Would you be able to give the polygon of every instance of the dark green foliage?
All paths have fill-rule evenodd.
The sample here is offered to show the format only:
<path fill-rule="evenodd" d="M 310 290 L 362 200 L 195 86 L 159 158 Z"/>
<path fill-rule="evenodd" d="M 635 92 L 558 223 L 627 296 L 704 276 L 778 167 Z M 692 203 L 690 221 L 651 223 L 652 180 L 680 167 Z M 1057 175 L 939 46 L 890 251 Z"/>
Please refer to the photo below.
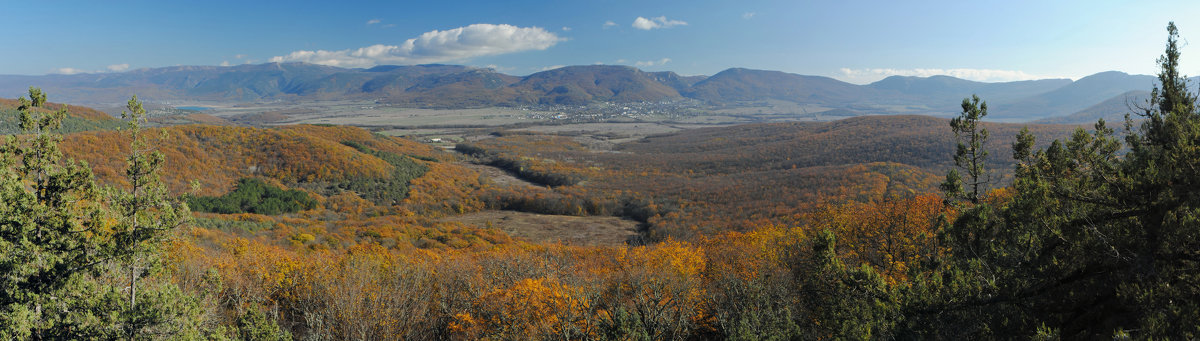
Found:
<path fill-rule="evenodd" d="M 954 163 L 956 167 L 962 169 L 966 176 L 964 180 L 956 170 L 951 170 L 941 187 L 948 198 L 961 198 L 973 203 L 978 203 L 981 195 L 987 191 L 987 186 L 990 181 L 990 176 L 985 167 L 989 153 L 984 147 L 989 135 L 988 130 L 979 126 L 979 121 L 987 115 L 987 103 L 981 101 L 979 97 L 973 95 L 972 98 L 962 100 L 962 111 L 959 116 L 952 119 L 950 124 L 957 140 L 957 145 L 954 157 Z"/>
<path fill-rule="evenodd" d="M 435 158 L 427 156 L 417 155 L 406 155 L 408 156 L 415 159 L 424 161 L 433 162 L 439 162 L 439 160 Z"/>
<path fill-rule="evenodd" d="M 843 263 L 836 253 L 836 238 L 832 232 L 824 231 L 813 238 L 811 258 L 798 261 L 792 268 L 796 272 L 798 294 L 804 313 L 798 321 L 805 334 L 820 339 L 873 339 L 882 338 L 893 333 L 894 324 L 899 318 L 896 299 L 882 278 L 869 266 L 849 267 Z"/>
<path fill-rule="evenodd" d="M 110 188 L 102 191 L 96 186 L 90 169 L 84 164 L 65 158 L 58 147 L 61 136 L 52 132 L 67 115 L 65 108 L 49 114 L 34 110 L 46 104 L 46 95 L 36 88 L 30 88 L 29 99 L 19 98 L 20 126 L 26 134 L 21 137 L 9 136 L 0 148 L 0 275 L 0 339 L 145 339 L 153 337 L 196 337 L 202 311 L 195 306 L 195 301 L 171 282 L 143 280 L 138 290 L 139 277 L 155 271 L 160 253 L 154 247 L 176 222 L 186 217 L 186 210 L 178 211 L 179 206 L 156 195 L 161 185 L 154 174 L 161 159 L 146 151 L 136 137 L 139 121 L 135 118 L 130 122 L 136 138 L 127 173 L 136 187 L 131 191 Z"/>
<path fill-rule="evenodd" d="M 240 213 L 252 213 L 268 215 L 275 215 L 316 208 L 318 203 L 305 192 L 300 190 L 284 190 L 266 183 L 259 179 L 251 178 L 240 179 L 233 191 L 219 197 L 211 197 L 203 196 L 187 198 L 189 206 L 196 211 L 227 214 Z"/>
<path fill-rule="evenodd" d="M 122 122 L 117 120 L 94 120 L 71 116 L 64 116 L 60 123 L 60 128 L 55 131 L 65 134 L 76 132 L 98 130 L 116 130 L 123 126 Z M 19 123 L 19 111 L 14 109 L 0 109 L 0 134 L 18 134 L 22 132 Z"/>
<path fill-rule="evenodd" d="M 1138 114 L 1146 118 L 1136 130 L 1129 120 L 1124 145 L 1101 119 L 1090 132 L 1079 129 L 1066 141 L 1056 141 L 1043 150 L 1032 150 L 1032 137 L 1022 133 L 1013 149 L 1018 160 L 1011 200 L 971 207 L 943 234 L 953 256 L 937 266 L 936 275 L 922 279 L 913 291 L 909 328 L 920 338 L 1003 338 L 1056 337 L 1080 339 L 1121 338 L 1154 339 L 1196 339 L 1200 332 L 1200 222 L 1200 134 L 1200 114 L 1196 107 L 1196 95 L 1188 92 L 1185 79 L 1178 72 L 1177 30 L 1172 22 L 1165 54 L 1161 59 L 1160 86 L 1154 90 L 1150 106 Z"/>
<path fill-rule="evenodd" d="M 631 313 L 624 307 L 618 307 L 612 314 L 610 319 L 603 320 L 600 325 L 600 329 L 604 334 L 604 339 L 615 340 L 632 340 L 647 341 L 652 339 L 645 330 L 644 326 L 635 314 Z"/>
<path fill-rule="evenodd" d="M 100 198 L 90 168 L 64 157 L 57 145 L 62 137 L 51 133 L 67 114 L 65 108 L 51 114 L 42 114 L 35 110 L 45 104 L 47 96 L 38 89 L 30 87 L 29 98 L 19 98 L 20 126 L 28 135 L 22 138 L 9 135 L 0 150 L 0 275 L 0 318 L 0 339 L 37 339 L 69 336 L 72 331 L 102 329 L 113 321 L 89 318 L 97 302 L 70 294 L 97 286 L 90 280 L 103 273 L 100 263 L 110 257 L 104 241 L 89 234 L 98 233 L 105 213 L 100 205 L 76 205 L 79 200 L 93 201 Z"/>
<path fill-rule="evenodd" d="M 276 323 L 276 319 L 270 317 L 256 309 L 248 309 L 237 321 L 238 335 L 241 340 L 272 341 L 285 341 L 292 340 L 292 335 L 287 330 L 283 329 Z"/>
<path fill-rule="evenodd" d="M 380 179 L 376 178 L 356 178 L 338 184 L 339 188 L 356 192 L 363 198 L 378 205 L 393 205 L 408 197 L 410 181 L 420 177 L 428 171 L 428 167 L 415 161 L 410 157 L 382 151 L 374 150 L 359 143 L 351 141 L 344 141 L 343 144 L 354 148 L 363 153 L 382 159 L 393 167 L 390 177 Z"/>
<path fill-rule="evenodd" d="M 151 147 L 140 132 L 145 119 L 145 111 L 135 95 L 127 103 L 127 110 L 121 115 L 127 122 L 125 129 L 131 137 L 131 152 L 127 159 L 126 177 L 130 184 L 130 188 L 108 188 L 106 192 L 111 209 L 118 217 L 117 223 L 112 227 L 113 253 L 116 264 L 123 270 L 121 283 L 127 284 L 128 292 L 122 305 L 129 307 L 125 317 L 124 333 L 131 339 L 171 322 L 167 317 L 177 313 L 169 311 L 182 305 L 177 298 L 178 288 L 172 285 L 144 287 L 139 291 L 139 281 L 144 277 L 161 273 L 160 247 L 173 229 L 183 224 L 190 216 L 190 212 L 182 202 L 170 198 L 159 175 L 166 158 Z M 147 297 L 153 301 L 146 302 Z"/>

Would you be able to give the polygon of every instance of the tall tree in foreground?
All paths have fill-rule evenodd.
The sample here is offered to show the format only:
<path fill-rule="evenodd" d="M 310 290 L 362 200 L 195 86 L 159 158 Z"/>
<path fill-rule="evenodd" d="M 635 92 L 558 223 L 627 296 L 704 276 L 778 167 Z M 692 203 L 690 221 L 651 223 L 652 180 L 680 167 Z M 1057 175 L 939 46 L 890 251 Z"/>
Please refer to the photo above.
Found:
<path fill-rule="evenodd" d="M 990 178 L 984 166 L 989 152 L 983 148 L 989 133 L 985 128 L 979 127 L 979 121 L 987 115 L 987 105 L 975 94 L 970 98 L 964 98 L 961 105 L 962 111 L 959 116 L 952 119 L 950 125 L 955 135 L 957 143 L 954 159 L 955 166 L 965 172 L 966 177 L 965 182 L 958 170 L 954 169 L 948 172 L 945 182 L 940 186 L 948 198 L 961 198 L 973 203 L 978 203 L 981 193 L 987 190 L 986 185 L 990 182 Z"/>
<path fill-rule="evenodd" d="M 1138 113 L 1146 118 L 1136 130 L 1132 121 L 1127 121 L 1126 154 L 1122 155 L 1122 141 L 1100 120 L 1091 132 L 1079 128 L 1067 141 L 1054 141 L 1045 150 L 1033 150 L 1033 137 L 1023 133 L 1013 147 L 1018 160 L 1011 198 L 994 204 L 983 202 L 969 209 L 944 233 L 953 257 L 941 276 L 930 278 L 922 295 L 941 297 L 936 304 L 915 310 L 913 328 L 943 336 L 1020 338 L 1042 335 L 1092 339 L 1126 335 L 1141 339 L 1194 339 L 1200 336 L 1200 226 L 1200 114 L 1196 109 L 1196 95 L 1188 92 L 1185 78 L 1178 74 L 1178 31 L 1173 23 L 1168 26 L 1168 40 L 1151 106 Z"/>
<path fill-rule="evenodd" d="M 95 313 L 94 308 L 98 303 L 91 293 L 96 283 L 89 280 L 99 273 L 107 256 L 104 244 L 108 237 L 103 225 L 104 211 L 90 169 L 84 164 L 65 158 L 57 146 L 62 137 L 52 132 L 67 115 L 66 108 L 50 112 L 44 108 L 46 96 L 40 89 L 30 87 L 29 98 L 18 98 L 20 127 L 26 134 L 8 137 L 0 150 L 0 339 L 64 339 L 90 335 L 101 335 L 108 324 L 108 315 Z"/>
<path fill-rule="evenodd" d="M 191 298 L 182 292 L 164 276 L 157 278 L 151 290 L 138 290 L 138 279 L 157 267 L 158 252 L 155 248 L 167 231 L 188 214 L 185 207 L 167 200 L 155 173 L 162 161 L 162 156 L 144 152 L 145 145 L 137 134 L 137 120 L 133 120 L 134 147 L 128 172 L 134 190 L 129 192 L 115 189 L 99 190 L 88 165 L 64 157 L 58 146 L 61 136 L 53 132 L 67 115 L 66 109 L 51 111 L 45 110 L 46 96 L 40 89 L 30 88 L 29 98 L 19 98 L 20 126 L 27 134 L 7 137 L 0 151 L 0 339 L 156 339 L 172 337 L 193 338 L 199 335 L 200 312 Z"/>
<path fill-rule="evenodd" d="M 151 330 L 162 332 L 176 327 L 180 319 L 191 320 L 183 316 L 169 316 L 174 312 L 167 308 L 188 303 L 158 292 L 164 290 L 178 292 L 174 286 L 166 283 L 145 292 L 139 292 L 139 282 L 143 277 L 159 274 L 161 270 L 160 258 L 160 248 L 173 229 L 181 225 L 190 215 L 186 205 L 170 197 L 159 176 L 164 160 L 164 155 L 150 147 L 141 128 L 146 115 L 141 102 L 133 95 L 121 117 L 127 121 L 126 129 L 131 140 L 126 173 L 129 188 L 109 188 L 108 195 L 113 209 L 120 219 L 113 229 L 114 236 L 113 253 L 119 266 L 127 276 L 126 286 L 127 290 L 127 313 L 123 315 L 124 331 L 130 340 Z M 139 297 L 145 297 L 153 301 L 139 301 Z"/>

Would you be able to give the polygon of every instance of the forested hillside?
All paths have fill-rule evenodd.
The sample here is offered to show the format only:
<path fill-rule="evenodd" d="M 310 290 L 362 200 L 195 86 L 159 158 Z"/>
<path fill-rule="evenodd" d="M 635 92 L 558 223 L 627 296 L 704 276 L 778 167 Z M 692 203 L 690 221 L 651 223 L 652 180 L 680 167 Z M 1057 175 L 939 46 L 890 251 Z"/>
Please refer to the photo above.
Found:
<path fill-rule="evenodd" d="M 120 126 L 120 122 L 108 114 L 86 107 L 52 103 L 47 103 L 45 107 L 32 109 L 39 112 L 48 113 L 66 108 L 69 114 L 62 120 L 60 128 L 62 132 L 73 132 L 95 130 L 111 130 Z M 0 98 L 0 134 L 15 134 L 21 132 L 19 119 L 18 102 L 14 100 Z"/>

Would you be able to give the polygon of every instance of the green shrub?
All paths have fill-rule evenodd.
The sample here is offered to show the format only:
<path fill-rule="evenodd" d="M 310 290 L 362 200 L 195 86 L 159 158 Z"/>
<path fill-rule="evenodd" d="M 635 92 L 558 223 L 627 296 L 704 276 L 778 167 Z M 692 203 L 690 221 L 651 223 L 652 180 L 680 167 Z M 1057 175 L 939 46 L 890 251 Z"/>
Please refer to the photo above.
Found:
<path fill-rule="evenodd" d="M 268 215 L 275 215 L 295 212 L 306 209 L 312 209 L 317 207 L 317 201 L 303 191 L 297 190 L 286 190 L 267 184 L 260 179 L 246 178 L 241 179 L 233 191 L 222 196 L 216 197 L 203 196 L 195 197 L 188 197 L 187 201 L 192 210 L 197 211 L 227 214 L 240 213 L 252 213 Z"/>

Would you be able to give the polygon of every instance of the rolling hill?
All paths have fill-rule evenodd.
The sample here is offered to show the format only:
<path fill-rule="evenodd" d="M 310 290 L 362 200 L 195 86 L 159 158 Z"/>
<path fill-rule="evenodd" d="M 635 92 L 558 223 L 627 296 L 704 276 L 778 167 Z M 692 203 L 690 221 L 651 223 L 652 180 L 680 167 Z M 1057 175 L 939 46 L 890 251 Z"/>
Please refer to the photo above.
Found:
<path fill-rule="evenodd" d="M 72 105 L 67 105 L 68 116 L 62 122 L 60 132 L 66 133 L 95 130 L 109 130 L 122 127 L 123 123 L 106 113 L 91 108 Z M 18 101 L 0 98 L 0 134 L 17 134 L 22 132 L 19 125 Z M 43 112 L 60 109 L 64 104 L 54 103 L 46 103 L 44 109 L 34 109 Z"/>
<path fill-rule="evenodd" d="M 874 96 L 879 96 L 878 92 L 866 87 L 843 82 L 827 77 L 798 75 L 783 72 L 733 68 L 721 72 L 697 83 L 684 92 L 687 97 L 717 103 L 724 103 L 773 99 L 801 103 L 840 104 L 855 102 Z"/>
<path fill-rule="evenodd" d="M 637 102 L 646 101 L 656 101 L 681 97 L 678 91 L 671 87 L 655 80 L 654 76 L 632 67 L 624 66 L 595 65 L 591 66 L 569 66 L 541 72 L 529 75 L 512 86 L 522 94 L 519 101 L 523 103 L 558 104 L 584 104 L 595 101 Z"/>

